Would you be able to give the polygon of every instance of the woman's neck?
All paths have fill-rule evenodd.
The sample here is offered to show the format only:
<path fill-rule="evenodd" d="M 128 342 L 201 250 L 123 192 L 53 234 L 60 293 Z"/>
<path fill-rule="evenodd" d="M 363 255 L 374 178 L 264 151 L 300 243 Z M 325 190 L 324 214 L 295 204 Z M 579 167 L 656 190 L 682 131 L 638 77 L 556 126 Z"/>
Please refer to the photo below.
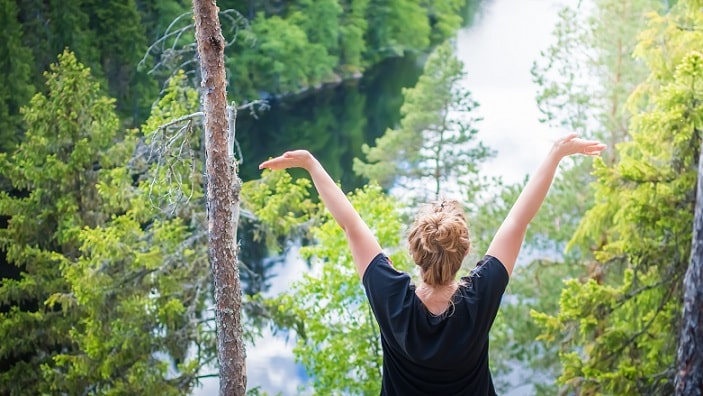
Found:
<path fill-rule="evenodd" d="M 458 287 L 458 283 L 454 281 L 444 285 L 435 285 L 433 286 L 422 283 L 415 289 L 415 293 L 429 311 L 435 315 L 440 315 L 445 312 L 452 302 L 452 298 Z"/>

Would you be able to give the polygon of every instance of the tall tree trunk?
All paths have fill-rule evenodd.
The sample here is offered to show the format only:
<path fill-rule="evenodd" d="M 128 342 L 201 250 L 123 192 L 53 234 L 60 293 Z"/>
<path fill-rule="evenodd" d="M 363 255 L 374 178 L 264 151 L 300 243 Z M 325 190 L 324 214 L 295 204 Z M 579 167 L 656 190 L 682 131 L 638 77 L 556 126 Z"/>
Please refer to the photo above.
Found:
<path fill-rule="evenodd" d="M 677 371 L 675 379 L 676 396 L 703 396 L 703 145 L 699 156 L 697 188 L 696 193 L 696 202 L 694 215 L 693 234 L 690 263 L 684 278 L 684 294 L 682 322 L 677 357 Z"/>
<path fill-rule="evenodd" d="M 239 205 L 241 182 L 237 174 L 236 163 L 229 153 L 225 70 L 224 65 L 224 41 L 218 16 L 219 9 L 214 0 L 193 0 L 197 46 L 201 65 L 203 105 L 205 117 L 205 140 L 207 187 L 209 257 L 213 274 L 215 295 L 220 391 L 220 396 L 243 396 L 246 391 L 246 371 L 241 318 L 241 290 L 238 271 L 236 233 L 238 219 L 235 215 Z"/>

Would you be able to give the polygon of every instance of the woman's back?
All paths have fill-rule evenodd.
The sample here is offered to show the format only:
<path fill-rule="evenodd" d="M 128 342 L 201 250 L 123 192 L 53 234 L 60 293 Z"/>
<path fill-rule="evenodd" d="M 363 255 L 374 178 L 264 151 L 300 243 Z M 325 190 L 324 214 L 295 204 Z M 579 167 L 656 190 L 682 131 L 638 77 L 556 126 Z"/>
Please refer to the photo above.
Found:
<path fill-rule="evenodd" d="M 503 265 L 493 257 L 484 258 L 470 276 L 462 278 L 461 284 L 454 295 L 450 307 L 440 316 L 431 314 L 417 295 L 408 275 L 393 269 L 387 257 L 381 253 L 372 261 L 363 277 L 363 281 L 369 301 L 381 331 L 381 338 L 384 355 L 382 394 L 393 395 L 426 395 L 437 394 L 448 395 L 495 394 L 488 366 L 488 333 L 497 312 L 502 295 L 508 282 L 508 275 Z"/>
<path fill-rule="evenodd" d="M 535 216 L 547 193 L 562 158 L 575 154 L 597 156 L 606 146 L 598 142 L 580 139 L 572 134 L 555 142 L 553 148 L 526 185 L 490 243 L 487 254 L 470 277 L 463 278 L 466 285 L 460 287 L 460 298 L 446 315 L 434 316 L 427 310 L 415 293 L 408 275 L 394 270 L 372 232 L 356 211 L 344 193 L 315 158 L 305 150 L 290 151 L 260 164 L 259 168 L 282 169 L 299 167 L 308 171 L 322 201 L 344 232 L 358 273 L 362 278 L 374 314 L 381 330 L 384 359 L 382 387 L 384 395 L 495 395 L 488 366 L 488 332 L 493 322 L 509 277 L 514 267 L 528 225 Z M 423 282 L 430 287 L 445 287 L 453 282 L 470 245 L 467 224 L 458 202 L 443 202 L 433 206 L 429 216 L 414 225 L 408 239 L 413 260 L 420 268 Z"/>

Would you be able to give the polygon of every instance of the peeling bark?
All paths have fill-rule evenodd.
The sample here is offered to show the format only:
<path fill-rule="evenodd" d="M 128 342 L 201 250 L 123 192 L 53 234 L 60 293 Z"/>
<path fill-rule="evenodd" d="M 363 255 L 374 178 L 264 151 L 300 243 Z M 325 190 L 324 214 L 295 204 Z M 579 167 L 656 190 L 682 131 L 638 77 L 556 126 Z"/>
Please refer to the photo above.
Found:
<path fill-rule="evenodd" d="M 693 237 L 690 262 L 683 283 L 684 290 L 683 309 L 680 337 L 677 355 L 677 370 L 674 383 L 677 396 L 703 396 L 703 146 L 699 157 L 698 170 L 698 178 L 696 192 L 696 202 L 694 214 Z"/>
<path fill-rule="evenodd" d="M 228 152 L 228 129 L 224 51 L 225 41 L 222 34 L 218 14 L 219 9 L 214 0 L 193 0 L 196 37 L 202 77 L 201 81 L 205 128 L 209 258 L 213 275 L 215 297 L 220 390 L 220 396 L 244 396 L 246 391 L 246 372 L 241 315 L 241 291 L 237 258 L 238 248 L 236 237 L 241 184 L 234 159 Z"/>

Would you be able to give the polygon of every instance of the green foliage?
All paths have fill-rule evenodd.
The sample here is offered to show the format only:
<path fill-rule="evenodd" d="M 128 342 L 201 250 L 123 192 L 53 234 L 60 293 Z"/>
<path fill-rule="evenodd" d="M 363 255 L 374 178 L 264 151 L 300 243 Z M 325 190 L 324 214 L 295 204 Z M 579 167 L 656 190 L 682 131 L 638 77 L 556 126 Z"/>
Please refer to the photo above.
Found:
<path fill-rule="evenodd" d="M 340 37 L 339 18 L 343 10 L 337 0 L 299 0 L 295 6 L 296 10 L 288 18 L 290 22 L 299 27 L 305 32 L 309 42 L 313 44 L 321 44 L 325 49 L 327 53 L 333 56 L 338 56 Z"/>
<path fill-rule="evenodd" d="M 640 111 L 633 117 L 630 127 L 630 140 L 617 145 L 619 161 L 611 167 L 600 161 L 597 166 L 596 205 L 587 213 L 572 242 L 572 246 L 597 247 L 594 266 L 599 274 L 587 282 L 569 281 L 560 299 L 561 311 L 556 315 L 534 314 L 544 329 L 543 338 L 562 343 L 561 357 L 563 369 L 559 382 L 568 389 L 585 394 L 664 394 L 673 392 L 675 337 L 662 337 L 678 327 L 681 310 L 681 280 L 690 254 L 691 230 L 697 164 L 703 124 L 703 90 L 699 83 L 703 75 L 703 55 L 695 49 L 703 47 L 702 20 L 700 13 L 686 13 L 687 2 L 680 2 L 666 15 L 650 15 L 650 28 L 642 33 L 637 53 L 650 70 L 650 75 L 630 99 L 629 108 Z"/>
<path fill-rule="evenodd" d="M 31 83 L 31 69 L 33 65 L 33 60 L 31 51 L 23 45 L 23 33 L 20 25 L 17 20 L 18 9 L 14 0 L 2 0 L 0 4 L 0 22 L 4 30 L 4 38 L 0 44 L 0 87 L 4 87 L 0 91 L 0 152 L 9 152 L 20 139 L 20 127 L 22 118 L 19 112 L 20 107 L 25 105 L 30 99 L 34 89 Z"/>
<path fill-rule="evenodd" d="M 242 209 L 250 210 L 257 220 L 254 226 L 254 240 L 264 240 L 271 251 L 278 250 L 279 242 L 282 237 L 294 239 L 296 234 L 301 236 L 301 231 L 304 225 L 310 220 L 314 210 L 317 206 L 309 200 L 309 190 L 312 186 L 309 179 L 300 178 L 293 181 L 290 175 L 286 172 L 273 172 L 265 169 L 261 179 L 244 183 L 242 187 Z"/>
<path fill-rule="evenodd" d="M 368 305 L 343 232 L 326 211 L 311 230 L 315 244 L 301 249 L 303 257 L 313 259 L 313 269 L 290 287 L 289 291 L 267 302 L 279 327 L 296 329 L 297 341 L 293 351 L 297 360 L 303 364 L 312 377 L 312 384 L 315 394 L 379 394 L 381 380 L 381 349 L 378 329 Z M 394 247 L 400 244 L 401 221 L 396 204 L 392 198 L 384 194 L 378 186 L 371 185 L 350 195 L 350 199 L 383 246 Z M 409 269 L 409 256 L 403 252 L 390 254 L 396 268 Z"/>
<path fill-rule="evenodd" d="M 92 74 L 108 88 L 108 92 L 117 99 L 117 108 L 122 118 L 131 117 L 134 124 L 143 119 L 156 96 L 155 81 L 146 78 L 145 72 L 137 71 L 137 63 L 146 48 L 146 42 L 151 39 L 146 34 L 135 1 L 106 3 L 93 0 L 46 1 L 29 0 L 18 2 L 19 12 L 16 21 L 21 22 L 24 46 L 32 53 L 34 61 L 28 65 L 34 87 L 38 90 L 42 89 L 42 74 L 59 53 L 67 49 L 75 53 L 79 61 L 91 68 Z"/>
<path fill-rule="evenodd" d="M 40 15 L 41 21 L 36 21 L 43 24 L 50 19 L 49 30 L 45 25 L 35 26 L 44 31 L 33 31 L 32 34 L 37 34 L 42 40 L 46 40 L 48 44 L 48 53 L 37 56 L 37 59 L 43 59 L 48 62 L 52 62 L 56 55 L 67 49 L 75 53 L 78 60 L 100 74 L 99 53 L 95 44 L 97 38 L 95 32 L 90 29 L 91 16 L 86 8 L 83 0 L 51 0 L 42 4 L 35 4 L 27 11 L 34 9 L 36 13 Z"/>
<path fill-rule="evenodd" d="M 191 12 L 192 8 L 192 2 L 187 0 L 165 0 L 147 1 L 139 0 L 135 2 L 139 12 L 147 40 L 153 40 L 163 35 L 168 27 L 180 16 L 186 13 Z"/>
<path fill-rule="evenodd" d="M 96 184 L 105 209 L 111 217 L 102 224 L 82 228 L 77 235 L 81 243 L 80 256 L 77 260 L 60 259 L 63 277 L 70 286 L 70 296 L 81 317 L 71 325 L 70 337 L 77 349 L 54 356 L 55 365 L 43 364 L 44 374 L 51 382 L 52 391 L 75 395 L 88 391 L 101 394 L 143 394 L 188 395 L 196 383 L 200 368 L 213 357 L 213 330 L 203 316 L 209 291 L 209 271 L 203 212 L 202 167 L 192 157 L 199 144 L 198 133 L 185 135 L 182 128 L 160 128 L 169 120 L 189 114 L 199 107 L 197 92 L 186 86 L 184 75 L 179 73 L 172 81 L 144 126 L 146 140 L 154 150 L 166 150 L 172 147 L 156 145 L 165 136 L 175 146 L 189 153 L 167 166 L 161 161 L 139 162 L 149 158 L 131 158 L 137 146 L 136 134 L 132 134 L 109 149 L 111 168 L 106 168 Z M 180 190 L 185 199 L 173 202 L 173 190 Z M 134 183 L 131 172 L 140 172 L 139 182 Z M 193 183 L 179 183 L 183 180 L 193 180 Z"/>
<path fill-rule="evenodd" d="M 567 128 L 586 136 L 595 136 L 612 146 L 626 137 L 630 114 L 623 105 L 630 93 L 646 76 L 647 72 L 643 64 L 631 56 L 637 41 L 637 34 L 646 26 L 645 13 L 661 9 L 663 2 L 656 0 L 596 0 L 590 9 L 583 5 L 578 8 L 564 7 L 559 14 L 559 20 L 554 30 L 555 43 L 542 53 L 541 59 L 533 65 L 532 73 L 535 81 L 540 87 L 537 97 L 537 104 L 544 117 L 544 121 Z M 615 160 L 613 150 L 606 154 L 609 163 Z"/>
<path fill-rule="evenodd" d="M 90 28 L 95 34 L 94 44 L 100 54 L 100 65 L 108 84 L 109 92 L 111 96 L 117 99 L 118 110 L 123 114 L 137 118 L 139 109 L 144 113 L 148 111 L 156 94 L 154 82 L 146 79 L 143 71 L 138 71 L 136 66 L 146 50 L 146 34 L 134 0 L 119 2 L 107 2 L 91 0 L 84 2 L 83 8 L 87 9 L 90 14 Z M 141 81 L 137 84 L 139 77 Z"/>
<path fill-rule="evenodd" d="M 507 392 L 515 383 L 534 385 L 536 394 L 553 395 L 559 393 L 553 379 L 557 377 L 560 368 L 559 353 L 559 344 L 537 339 L 543 330 L 532 317 L 531 312 L 546 312 L 556 314 L 559 310 L 559 297 L 563 287 L 563 281 L 569 279 L 579 279 L 586 276 L 584 268 L 571 261 L 555 261 L 544 259 L 536 259 L 525 265 L 517 266 L 512 276 L 508 292 L 491 330 L 491 363 L 497 388 Z M 510 375 L 514 376 L 517 371 L 523 375 L 510 385 L 503 379 Z"/>
<path fill-rule="evenodd" d="M 402 55 L 406 51 L 417 51 L 427 48 L 430 43 L 429 39 L 431 30 L 425 11 L 417 1 L 409 0 L 381 0 L 369 2 L 366 15 L 369 29 L 366 34 L 369 51 L 367 56 L 372 64 L 386 57 Z"/>
<path fill-rule="evenodd" d="M 37 94 L 23 111 L 28 128 L 25 139 L 10 155 L 0 155 L 0 167 L 11 182 L 15 192 L 0 194 L 0 214 L 8 219 L 6 228 L 0 230 L 0 246 L 19 276 L 3 279 L 0 289 L 2 309 L 0 358 L 7 369 L 0 376 L 0 394 L 188 394 L 196 382 L 199 369 L 213 358 L 213 331 L 202 314 L 209 291 L 207 254 L 204 236 L 201 168 L 193 159 L 199 144 L 190 142 L 184 134 L 168 136 L 167 141 L 189 153 L 190 162 L 164 169 L 162 161 L 141 157 L 136 130 L 121 139 L 113 100 L 105 97 L 99 84 L 71 52 L 65 52 L 47 75 L 47 94 Z M 155 142 L 154 135 L 174 132 L 154 127 L 199 108 L 197 91 L 185 87 L 183 75 L 178 75 L 144 127 L 153 128 L 145 140 Z M 195 180 L 182 186 L 190 200 L 174 212 L 172 201 L 156 199 L 172 189 L 176 180 Z"/>
<path fill-rule="evenodd" d="M 23 111 L 25 122 L 28 126 L 25 140 L 9 155 L 0 155 L 0 168 L 18 194 L 0 193 L 0 215 L 8 217 L 7 227 L 0 230 L 0 244 L 8 262 L 19 270 L 20 277 L 4 280 L 0 287 L 0 302 L 10 310 L 3 313 L 0 328 L 4 345 L 0 349 L 0 358 L 8 364 L 8 369 L 0 375 L 0 392 L 7 394 L 37 394 L 50 391 L 37 368 L 41 365 L 53 366 L 52 358 L 58 351 L 72 351 L 75 347 L 70 337 L 70 331 L 79 312 L 71 309 L 75 304 L 66 281 L 62 276 L 60 263 L 78 260 L 81 243 L 79 236 L 82 227 L 99 225 L 106 219 L 100 211 L 101 201 L 95 186 L 108 149 L 117 135 L 119 121 L 113 111 L 113 101 L 104 96 L 87 68 L 79 64 L 72 53 L 65 52 L 47 75 L 47 94 L 36 94 Z"/>
<path fill-rule="evenodd" d="M 431 1 L 425 1 L 423 5 L 427 10 L 427 14 L 432 28 L 431 38 L 432 42 L 439 43 L 453 36 L 456 30 L 461 27 L 462 21 L 461 11 L 468 1 L 465 0 L 435 0 Z"/>
<path fill-rule="evenodd" d="M 464 2 L 457 0 L 446 0 L 434 2 L 419 2 L 412 0 L 388 0 L 380 1 L 358 0 L 327 0 L 321 1 L 299 0 L 291 3 L 254 5 L 250 4 L 246 7 L 252 29 L 244 31 L 231 50 L 227 50 L 229 74 L 234 97 L 239 101 L 274 94 L 297 92 L 320 84 L 358 75 L 368 67 L 390 57 L 401 56 L 410 51 L 424 51 L 433 43 L 440 42 L 452 36 L 460 26 L 462 21 L 460 10 Z"/>
<path fill-rule="evenodd" d="M 518 384 L 533 386 L 535 394 L 550 395 L 558 393 L 554 381 L 559 375 L 561 367 L 558 357 L 559 345 L 537 337 L 543 332 L 531 315 L 532 311 L 556 315 L 559 311 L 559 300 L 564 279 L 585 278 L 589 275 L 587 266 L 577 264 L 584 252 L 575 248 L 564 255 L 564 248 L 574 232 L 583 214 L 592 202 L 592 191 L 582 187 L 591 181 L 580 179 L 584 175 L 589 176 L 584 167 L 590 167 L 591 161 L 577 161 L 575 165 L 561 170 L 542 208 L 528 228 L 521 256 L 523 260 L 514 271 L 501 308 L 491 330 L 491 362 L 496 387 L 506 391 Z M 525 182 L 509 185 L 498 183 L 493 186 L 496 192 L 473 202 L 473 196 L 468 197 L 473 260 L 478 260 L 484 253 L 498 228 L 522 190 Z M 517 379 L 515 373 L 523 373 Z"/>
<path fill-rule="evenodd" d="M 579 259 L 591 259 L 591 253 L 589 249 L 578 249 L 572 245 L 571 250 L 565 251 L 568 243 L 575 233 L 585 212 L 592 207 L 594 194 L 592 186 L 595 179 L 593 174 L 593 159 L 585 157 L 574 157 L 562 161 L 561 168 L 539 213 L 531 223 L 526 236 L 526 242 L 529 247 L 537 251 L 558 253 L 567 256 L 572 260 Z"/>
<path fill-rule="evenodd" d="M 475 125 L 479 120 L 470 114 L 479 105 L 470 97 L 470 92 L 460 85 L 465 75 L 463 64 L 455 55 L 451 42 L 446 42 L 435 49 L 428 59 L 423 72 L 415 87 L 403 91 L 405 101 L 401 109 L 402 118 L 399 129 L 390 129 L 370 147 L 366 144 L 362 147 L 368 163 L 355 159 L 354 171 L 387 187 L 395 183 L 406 185 L 413 183 L 431 184 L 431 189 L 421 187 L 415 190 L 420 200 L 435 199 L 441 194 L 450 194 L 452 183 L 471 185 L 476 179 L 478 163 L 490 156 L 490 152 L 481 142 L 475 143 L 477 131 Z"/>
<path fill-rule="evenodd" d="M 84 230 L 81 234 L 83 243 L 81 259 L 76 263 L 65 262 L 62 267 L 65 277 L 72 284 L 71 295 L 84 313 L 69 333 L 79 348 L 79 353 L 62 353 L 55 357 L 57 370 L 44 365 L 46 376 L 52 379 L 54 391 L 77 394 L 89 389 L 100 394 L 135 394 L 154 393 L 166 395 L 187 395 L 194 384 L 203 356 L 188 357 L 189 348 L 205 334 L 206 329 L 196 324 L 204 307 L 204 296 L 207 289 L 207 257 L 204 244 L 189 244 L 189 228 L 178 219 L 152 223 L 146 230 L 129 215 L 117 217 L 104 227 Z M 197 350 L 201 350 L 200 341 Z"/>
<path fill-rule="evenodd" d="M 625 106 L 626 98 L 646 76 L 646 67 L 631 55 L 644 24 L 644 12 L 660 7 L 660 1 L 618 1 L 600 0 L 588 7 L 582 4 L 577 9 L 566 7 L 561 10 L 554 33 L 555 43 L 542 53 L 541 59 L 534 64 L 532 72 L 539 89 L 537 102 L 546 122 L 602 139 L 611 147 L 625 139 L 630 115 Z M 533 386 L 537 394 L 556 394 L 554 380 L 562 373 L 561 362 L 556 360 L 560 345 L 547 338 L 536 339 L 541 330 L 530 315 L 531 310 L 549 316 L 558 316 L 562 279 L 602 279 L 603 265 L 592 260 L 591 250 L 601 242 L 595 234 L 591 244 L 572 245 L 565 251 L 585 212 L 593 206 L 592 163 L 591 159 L 575 158 L 564 163 L 539 213 L 529 227 L 524 246 L 525 254 L 549 257 L 549 267 L 542 268 L 543 259 L 537 259 L 513 274 L 508 298 L 492 329 L 492 338 L 501 341 L 492 343 L 494 362 L 520 363 L 529 373 L 524 380 Z M 493 234 L 483 231 L 489 225 L 504 217 L 510 204 L 516 199 L 519 188 L 510 186 L 496 198 L 487 198 L 488 207 L 480 207 L 476 214 L 479 234 L 473 237 L 485 245 Z M 540 273 L 551 281 L 541 283 L 543 291 L 537 295 L 528 288 Z M 609 149 L 603 157 L 608 164 L 617 159 L 617 150 Z M 498 372 L 508 368 L 498 363 Z"/>
<path fill-rule="evenodd" d="M 432 2 L 411 0 L 340 0 L 271 2 L 219 1 L 225 39 L 236 44 L 225 49 L 232 96 L 239 102 L 272 95 L 289 94 L 348 78 L 356 78 L 370 66 L 410 51 L 423 52 L 432 44 L 452 36 L 461 23 L 461 0 L 445 0 Z M 0 90 L 0 99 L 6 97 L 10 119 L 18 120 L 15 109 L 24 104 L 33 90 L 42 90 L 42 73 L 66 47 L 75 53 L 80 62 L 90 67 L 117 100 L 117 109 L 125 124 L 135 126 L 147 117 L 158 86 L 170 77 L 172 71 L 183 68 L 194 73 L 193 40 L 188 31 L 192 24 L 187 14 L 193 8 L 189 1 L 175 0 L 111 2 L 105 3 L 94 0 L 41 1 L 33 0 L 14 2 L 8 0 L 3 3 L 9 40 L 7 44 L 14 57 L 5 57 L 16 74 L 8 73 L 8 84 Z M 140 63 L 148 43 L 156 43 L 160 49 Z M 32 89 L 21 88 L 22 83 L 32 84 Z M 156 72 L 146 70 L 157 63 Z"/>
<path fill-rule="evenodd" d="M 347 75 L 362 71 L 368 63 L 363 58 L 368 46 L 364 38 L 364 36 L 368 28 L 368 23 L 365 17 L 370 0 L 345 0 L 340 1 L 343 11 L 340 17 L 339 35 L 340 59 L 340 69 L 342 75 Z"/>
<path fill-rule="evenodd" d="M 260 14 L 251 24 L 251 31 L 246 33 L 253 36 L 254 45 L 246 45 L 250 42 L 245 38 L 238 46 L 242 52 L 238 57 L 230 59 L 228 66 L 232 71 L 230 80 L 239 83 L 233 84 L 233 95 L 238 98 L 247 97 L 258 97 L 254 89 L 265 89 L 275 92 L 294 92 L 320 83 L 331 74 L 336 60 L 329 54 L 323 44 L 310 42 L 304 30 L 290 21 L 276 16 L 266 18 Z"/>

